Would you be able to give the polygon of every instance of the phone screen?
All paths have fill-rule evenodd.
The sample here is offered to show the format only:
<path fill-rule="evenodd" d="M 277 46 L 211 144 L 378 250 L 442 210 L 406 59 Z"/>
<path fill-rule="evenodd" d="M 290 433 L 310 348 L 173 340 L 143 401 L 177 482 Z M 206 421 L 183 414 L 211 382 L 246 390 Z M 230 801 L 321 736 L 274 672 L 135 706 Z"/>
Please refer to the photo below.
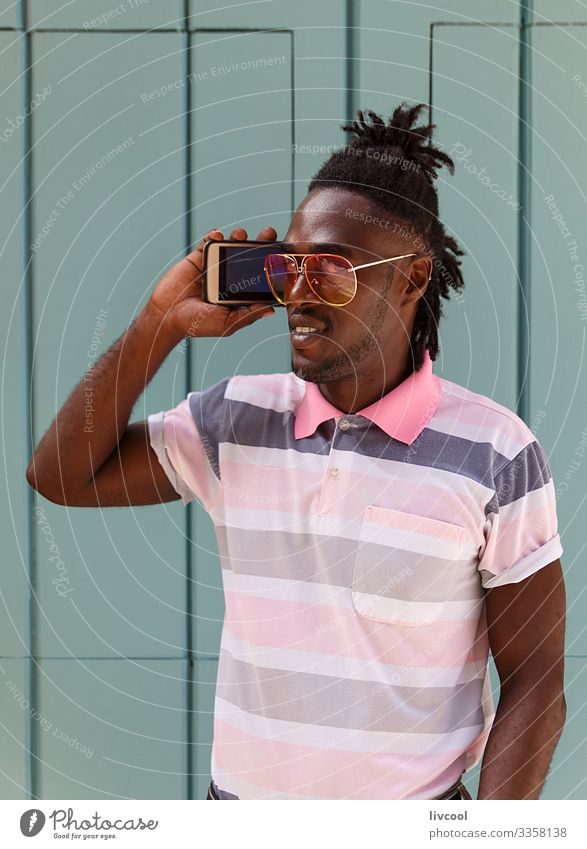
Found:
<path fill-rule="evenodd" d="M 282 243 L 269 243 L 265 245 L 260 245 L 251 247 L 241 248 L 219 246 L 219 261 L 218 265 L 219 281 L 219 299 L 239 299 L 255 301 L 270 301 L 275 302 L 264 271 L 264 261 L 267 254 L 282 251 Z"/>

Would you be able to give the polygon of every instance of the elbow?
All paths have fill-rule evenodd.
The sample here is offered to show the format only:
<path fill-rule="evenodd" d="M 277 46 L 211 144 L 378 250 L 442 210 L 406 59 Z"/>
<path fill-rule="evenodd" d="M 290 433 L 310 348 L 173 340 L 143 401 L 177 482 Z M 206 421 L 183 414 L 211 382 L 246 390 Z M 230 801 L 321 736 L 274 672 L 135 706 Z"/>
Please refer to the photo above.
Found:
<path fill-rule="evenodd" d="M 37 477 L 35 473 L 35 469 L 34 458 L 29 463 L 26 470 L 26 478 L 27 482 L 31 487 L 37 491 L 40 491 Z"/>
<path fill-rule="evenodd" d="M 564 727 L 566 723 L 567 713 L 567 705 L 565 697 L 564 692 L 562 692 L 560 698 L 560 707 L 559 711 L 560 717 L 560 724 L 561 732 Z"/>
<path fill-rule="evenodd" d="M 565 696 L 564 681 L 564 673 L 561 669 L 561 674 L 557 676 L 553 685 L 550 691 L 551 695 L 552 708 L 557 714 L 561 732 L 566 722 L 567 712 L 567 705 Z"/>
<path fill-rule="evenodd" d="M 567 706 L 564 694 L 562 691 L 557 697 L 553 697 L 552 704 L 550 709 L 552 716 L 552 736 L 556 746 L 564 730 L 567 714 Z"/>
<path fill-rule="evenodd" d="M 565 697 L 563 663 L 557 665 L 549 672 L 539 671 L 521 676 L 512 676 L 506 684 L 502 683 L 501 690 L 510 703 L 531 705 L 538 715 L 542 717 L 548 715 L 553 725 L 562 731 L 566 721 L 567 713 L 567 705 Z"/>
<path fill-rule="evenodd" d="M 559 686 L 553 686 L 550 690 L 546 689 L 541 691 L 539 702 L 541 711 L 544 712 L 544 704 L 548 705 L 546 709 L 552 719 L 553 727 L 553 732 L 558 740 L 562 732 L 566 723 L 567 711 L 567 705 L 562 684 Z"/>
<path fill-rule="evenodd" d="M 61 506 L 65 506 L 65 501 L 63 497 L 63 493 L 58 494 L 53 487 L 48 486 L 37 473 L 34 456 L 29 463 L 26 470 L 26 479 L 28 484 L 45 499 Z"/>

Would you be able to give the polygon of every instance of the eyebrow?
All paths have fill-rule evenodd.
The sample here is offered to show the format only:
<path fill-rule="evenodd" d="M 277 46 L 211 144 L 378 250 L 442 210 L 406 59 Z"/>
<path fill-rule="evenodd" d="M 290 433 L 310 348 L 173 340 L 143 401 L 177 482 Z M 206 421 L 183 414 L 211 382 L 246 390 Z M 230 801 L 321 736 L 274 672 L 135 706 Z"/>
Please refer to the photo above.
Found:
<path fill-rule="evenodd" d="M 357 252 L 351 246 L 347 246 L 343 244 L 334 242 L 309 242 L 305 243 L 312 246 L 312 252 L 317 252 L 332 253 L 347 256 L 353 256 Z M 295 244 L 291 242 L 282 242 L 281 244 L 284 252 L 296 252 L 291 249 L 295 248 Z"/>

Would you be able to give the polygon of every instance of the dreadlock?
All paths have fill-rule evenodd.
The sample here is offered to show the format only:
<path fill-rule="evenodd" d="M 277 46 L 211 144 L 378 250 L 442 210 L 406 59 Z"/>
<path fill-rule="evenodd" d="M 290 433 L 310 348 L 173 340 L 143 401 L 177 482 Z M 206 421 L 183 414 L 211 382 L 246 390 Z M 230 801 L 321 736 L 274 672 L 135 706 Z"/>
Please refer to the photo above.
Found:
<path fill-rule="evenodd" d="M 464 286 L 459 257 L 464 253 L 453 238 L 446 233 L 438 215 L 438 195 L 433 181 L 437 178 L 437 169 L 445 164 L 454 175 L 454 162 L 445 152 L 431 144 L 430 140 L 435 124 L 413 126 L 421 111 L 428 107 L 423 102 L 411 107 L 402 102 L 394 111 L 386 124 L 380 115 L 368 109 L 369 123 L 362 110 L 358 111 L 358 120 L 340 127 L 355 136 L 347 145 L 333 153 L 311 180 L 307 191 L 329 187 L 356 192 L 367 197 L 391 214 L 401 233 L 415 243 L 419 252 L 428 254 L 433 262 L 432 277 L 423 296 L 419 299 L 411 339 L 414 369 L 418 370 L 423 363 L 424 351 L 428 349 L 431 359 L 435 360 L 439 352 L 438 327 L 444 311 L 439 297 L 450 298 L 449 287 L 459 292 Z"/>

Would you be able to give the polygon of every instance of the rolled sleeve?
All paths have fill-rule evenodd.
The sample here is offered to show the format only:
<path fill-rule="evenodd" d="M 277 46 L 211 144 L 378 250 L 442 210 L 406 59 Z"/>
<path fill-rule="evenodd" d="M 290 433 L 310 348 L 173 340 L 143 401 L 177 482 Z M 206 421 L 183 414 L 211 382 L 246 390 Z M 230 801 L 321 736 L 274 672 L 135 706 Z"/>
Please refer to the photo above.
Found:
<path fill-rule="evenodd" d="M 165 412 L 162 411 L 157 413 L 149 415 L 147 419 L 148 423 L 150 443 L 156 454 L 158 459 L 173 487 L 181 497 L 183 503 L 188 504 L 197 497 L 177 473 L 170 459 L 166 445 L 164 434 L 164 422 Z"/>
<path fill-rule="evenodd" d="M 486 508 L 486 520 L 483 531 L 484 542 L 479 553 L 478 569 L 481 575 L 481 583 L 484 588 L 519 582 L 560 557 L 563 551 L 558 529 L 554 484 L 546 455 L 538 440 L 533 440 L 499 471 L 495 478 L 493 496 Z"/>
<path fill-rule="evenodd" d="M 187 398 L 172 409 L 151 414 L 147 419 L 150 443 L 157 456 L 158 460 L 175 490 L 180 495 L 184 506 L 196 499 L 208 513 L 213 510 L 220 490 L 220 480 L 212 469 L 202 438 L 193 416 L 193 398 L 202 393 L 190 393 Z"/>

